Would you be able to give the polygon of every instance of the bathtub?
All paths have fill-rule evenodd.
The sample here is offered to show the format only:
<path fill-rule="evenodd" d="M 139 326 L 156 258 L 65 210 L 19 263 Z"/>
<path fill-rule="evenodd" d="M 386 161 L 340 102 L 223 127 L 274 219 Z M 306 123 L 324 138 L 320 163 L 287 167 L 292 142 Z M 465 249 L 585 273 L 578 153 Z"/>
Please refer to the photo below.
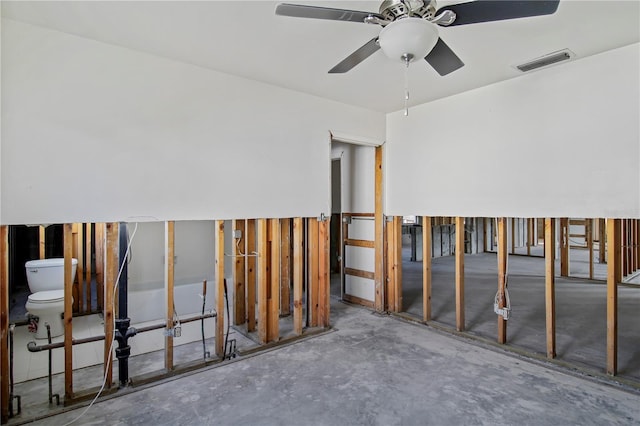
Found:
<path fill-rule="evenodd" d="M 165 296 L 165 291 L 163 287 L 153 286 L 148 286 L 129 287 L 128 298 L 128 313 L 132 325 L 155 320 L 165 320 L 167 315 Z M 180 318 L 186 318 L 202 314 L 202 282 L 179 284 L 174 285 L 174 300 L 176 312 Z M 215 308 L 214 295 L 215 297 L 215 283 L 211 281 L 207 283 L 207 295 L 205 309 L 206 313 Z"/>

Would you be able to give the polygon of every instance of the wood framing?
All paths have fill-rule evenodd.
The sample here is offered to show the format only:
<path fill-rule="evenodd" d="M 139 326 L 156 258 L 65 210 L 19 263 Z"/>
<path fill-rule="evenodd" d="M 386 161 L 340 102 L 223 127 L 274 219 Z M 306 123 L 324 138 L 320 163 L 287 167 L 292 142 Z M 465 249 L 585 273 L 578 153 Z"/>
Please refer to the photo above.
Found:
<path fill-rule="evenodd" d="M 166 330 L 172 332 L 174 328 L 174 320 L 175 314 L 174 305 L 174 288 L 175 266 L 174 262 L 175 256 L 175 221 L 165 221 L 164 277 L 166 324 Z M 164 351 L 165 369 L 170 372 L 174 367 L 173 338 L 172 334 L 165 334 Z"/>
<path fill-rule="evenodd" d="M 560 275 L 563 277 L 568 277 L 570 274 L 570 254 L 569 231 L 569 218 L 560 218 L 560 268 L 561 270 Z"/>
<path fill-rule="evenodd" d="M 386 292 L 387 304 L 387 309 L 392 312 L 401 312 L 402 308 L 402 240 L 402 216 L 394 216 L 391 221 L 387 223 L 386 227 L 387 263 L 386 271 L 387 275 L 386 280 L 387 285 Z"/>
<path fill-rule="evenodd" d="M 256 286 L 257 266 L 258 258 L 255 254 L 256 250 L 256 222 L 253 218 L 246 221 L 245 252 L 248 256 L 245 261 L 246 271 L 245 277 L 247 301 L 246 309 L 247 321 L 247 331 L 252 332 L 256 330 Z"/>
<path fill-rule="evenodd" d="M 516 235 L 517 237 L 516 228 L 516 218 L 511 218 L 511 253 L 515 255 L 516 243 Z"/>
<path fill-rule="evenodd" d="M 9 349 L 8 345 L 9 323 L 9 276 L 8 272 L 9 264 L 8 254 L 9 250 L 8 241 L 8 226 L 2 224 L 0 227 L 0 371 L 4 372 L 0 376 L 0 422 L 5 423 L 8 421 L 9 415 L 10 393 L 10 386 L 9 375 L 5 372 L 9 371 Z"/>
<path fill-rule="evenodd" d="M 308 255 L 307 259 L 308 281 L 308 322 L 310 327 L 317 327 L 319 323 L 318 313 L 319 301 L 319 224 L 317 218 L 307 218 L 308 237 L 307 244 Z"/>
<path fill-rule="evenodd" d="M 73 297 L 72 305 L 74 313 L 78 313 L 81 299 L 80 276 L 82 275 L 81 258 L 79 255 L 79 248 L 80 244 L 79 228 L 79 224 L 73 223 L 71 226 L 71 235 L 69 239 L 71 246 L 71 257 L 78 260 L 76 276 L 73 282 L 72 291 L 72 299 Z M 63 234 L 64 236 L 64 229 Z"/>
<path fill-rule="evenodd" d="M 618 300 L 617 287 L 622 277 L 621 270 L 621 219 L 607 219 L 606 223 L 607 237 L 607 342 L 607 361 L 606 370 L 609 375 L 617 375 L 618 323 Z"/>
<path fill-rule="evenodd" d="M 343 299 L 343 300 L 348 302 L 351 303 L 360 305 L 373 309 L 375 308 L 374 303 L 374 302 L 369 300 L 348 294 L 344 294 Z"/>
<path fill-rule="evenodd" d="M 259 341 L 263 344 L 267 343 L 268 339 L 267 330 L 268 332 L 268 307 L 267 303 L 268 297 L 268 264 L 269 260 L 267 250 L 268 243 L 267 226 L 267 219 L 257 219 L 257 249 L 258 253 L 257 268 L 257 295 L 258 315 L 257 328 Z"/>
<path fill-rule="evenodd" d="M 97 305 L 98 311 L 104 308 L 104 285 L 105 263 L 106 233 L 106 223 L 96 223 L 95 228 L 95 255 L 96 273 Z"/>
<path fill-rule="evenodd" d="M 362 247 L 369 248 L 375 248 L 375 241 L 366 240 L 352 239 L 345 239 L 344 241 L 345 245 L 350 246 Z"/>
<path fill-rule="evenodd" d="M 637 269 L 640 269 L 640 220 L 636 219 L 636 247 L 635 245 L 636 251 L 636 265 Z"/>
<path fill-rule="evenodd" d="M 374 248 L 375 252 L 374 265 L 375 281 L 374 279 L 375 293 L 374 305 L 376 310 L 380 312 L 384 311 L 384 228 L 383 205 L 383 178 L 382 159 L 383 157 L 382 146 L 375 147 L 375 182 L 374 189 L 375 207 L 374 211 L 375 229 Z"/>
<path fill-rule="evenodd" d="M 455 217 L 456 231 L 455 265 L 455 288 L 456 310 L 456 327 L 457 331 L 465 331 L 465 311 L 464 288 L 464 246 L 465 236 L 464 217 Z"/>
<path fill-rule="evenodd" d="M 91 312 L 92 310 L 91 302 L 92 298 L 92 249 L 93 245 L 92 236 L 92 223 L 86 223 L 85 242 L 85 303 L 84 312 Z"/>
<path fill-rule="evenodd" d="M 293 319 L 294 333 L 298 335 L 302 334 L 303 306 L 304 257 L 303 242 L 303 222 L 302 218 L 298 217 L 293 220 Z"/>
<path fill-rule="evenodd" d="M 330 282 L 329 245 L 330 221 L 326 219 L 318 222 L 318 325 L 326 328 L 330 326 Z"/>
<path fill-rule="evenodd" d="M 585 219 L 585 228 L 586 242 L 589 255 L 589 279 L 594 279 L 594 255 L 593 232 L 593 219 Z"/>
<path fill-rule="evenodd" d="M 74 256 L 77 259 L 76 284 L 78 299 L 76 312 L 83 312 L 83 303 L 85 291 L 84 262 L 84 223 L 77 223 L 76 226 L 77 232 L 74 241 Z"/>
<path fill-rule="evenodd" d="M 606 228 L 606 220 L 602 218 L 598 220 L 598 227 L 599 239 L 598 237 L 599 245 L 599 263 L 603 264 L 606 263 L 606 235 L 607 237 Z"/>
<path fill-rule="evenodd" d="M 344 272 L 346 276 L 347 275 L 359 277 L 372 280 L 375 278 L 375 274 L 373 272 L 352 268 L 344 268 Z"/>
<path fill-rule="evenodd" d="M 225 284 L 224 259 L 225 248 L 224 241 L 224 220 L 217 220 L 215 223 L 215 230 L 214 234 L 216 250 L 215 268 L 216 282 L 216 310 L 217 314 L 216 319 L 215 348 L 216 355 L 221 358 L 225 357 L 224 350 L 224 342 L 225 308 L 225 293 L 224 288 Z"/>
<path fill-rule="evenodd" d="M 555 358 L 556 354 L 555 307 L 555 218 L 546 218 L 544 227 L 545 233 L 544 241 L 545 253 L 545 302 L 546 324 L 546 350 L 548 358 Z"/>
<path fill-rule="evenodd" d="M 423 321 L 431 321 L 432 311 L 431 301 L 432 295 L 432 268 L 431 264 L 432 260 L 432 232 L 431 217 L 427 216 L 422 216 L 423 236 Z"/>
<path fill-rule="evenodd" d="M 72 269 L 73 247 L 73 224 L 63 224 L 64 277 L 64 350 L 65 366 L 64 370 L 65 382 L 65 401 L 70 401 L 73 397 L 73 366 L 72 339 L 73 341 L 72 328 L 73 302 L 72 299 L 73 295 L 73 280 Z M 44 324 L 39 325 L 44 327 Z"/>
<path fill-rule="evenodd" d="M 106 223 L 106 246 L 104 300 L 103 316 L 105 332 L 104 361 L 104 367 L 106 378 L 106 388 L 110 388 L 112 384 L 112 373 L 113 357 L 109 355 L 112 354 L 112 343 L 114 339 L 115 312 L 114 307 L 114 290 L 118 272 L 119 256 L 119 247 L 118 243 L 119 239 L 119 227 L 118 223 Z"/>
<path fill-rule="evenodd" d="M 39 245 L 38 243 L 39 251 L 39 258 L 41 259 L 45 259 L 46 255 L 46 230 L 45 226 L 41 225 L 39 227 Z"/>
<path fill-rule="evenodd" d="M 292 248 L 291 243 L 291 219 L 287 218 L 283 219 L 280 219 L 280 300 L 280 314 L 285 316 L 291 314 L 291 262 L 292 258 L 291 253 Z"/>
<path fill-rule="evenodd" d="M 279 341 L 280 283 L 280 260 L 281 248 L 280 239 L 281 235 L 280 230 L 280 223 L 279 219 L 268 219 L 268 226 L 270 227 L 269 238 L 270 255 L 269 258 L 269 275 L 270 275 L 268 296 L 267 333 L 267 342 Z"/>
<path fill-rule="evenodd" d="M 508 234 L 508 229 L 507 218 L 502 217 L 498 219 L 498 254 L 498 306 L 501 310 L 506 307 L 507 278 L 508 252 L 507 248 Z M 502 315 L 498 315 L 497 323 L 498 329 L 498 343 L 505 344 L 507 340 L 507 322 Z"/>
<path fill-rule="evenodd" d="M 246 313 L 245 280 L 246 258 L 243 254 L 245 248 L 246 220 L 233 220 L 232 224 L 234 244 L 234 267 L 233 271 L 234 293 L 234 324 L 239 325 L 244 324 L 246 320 Z"/>

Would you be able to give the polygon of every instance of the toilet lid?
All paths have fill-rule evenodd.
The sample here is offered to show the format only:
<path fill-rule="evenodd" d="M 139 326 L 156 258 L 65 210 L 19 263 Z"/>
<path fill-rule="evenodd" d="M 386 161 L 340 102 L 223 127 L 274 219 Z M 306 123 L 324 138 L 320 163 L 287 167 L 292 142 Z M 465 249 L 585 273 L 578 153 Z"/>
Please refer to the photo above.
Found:
<path fill-rule="evenodd" d="M 34 293 L 28 296 L 28 301 L 32 303 L 49 303 L 63 301 L 64 299 L 64 290 L 50 290 L 44 291 Z"/>

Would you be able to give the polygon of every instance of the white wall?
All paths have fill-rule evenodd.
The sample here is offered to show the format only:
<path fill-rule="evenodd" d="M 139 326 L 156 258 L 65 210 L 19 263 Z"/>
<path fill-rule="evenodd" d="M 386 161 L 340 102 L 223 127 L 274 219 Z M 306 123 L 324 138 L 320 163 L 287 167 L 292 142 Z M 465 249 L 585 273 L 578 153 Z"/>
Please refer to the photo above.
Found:
<path fill-rule="evenodd" d="M 230 218 L 316 216 L 329 213 L 329 130 L 380 140 L 384 137 L 384 114 L 374 112 L 63 33 L 4 19 L 2 25 L 2 90 L 1 201 L 0 222 L 4 224 L 105 221 L 226 219 Z"/>
<path fill-rule="evenodd" d="M 640 217 L 640 135 L 639 43 L 533 73 L 521 77 L 412 108 L 407 118 L 400 112 L 387 115 L 386 172 L 386 215 L 414 214 L 435 216 L 596 217 Z"/>

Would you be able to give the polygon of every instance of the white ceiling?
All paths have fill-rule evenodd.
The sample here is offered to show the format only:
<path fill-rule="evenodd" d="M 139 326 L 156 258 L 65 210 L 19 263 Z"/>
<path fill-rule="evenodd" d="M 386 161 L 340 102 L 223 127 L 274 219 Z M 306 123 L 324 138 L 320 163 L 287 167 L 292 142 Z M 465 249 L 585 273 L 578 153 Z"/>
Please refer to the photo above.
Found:
<path fill-rule="evenodd" d="M 153 54 L 383 112 L 395 111 L 404 108 L 404 66 L 388 59 L 379 51 L 346 74 L 328 74 L 327 70 L 379 33 L 381 27 L 356 23 L 275 16 L 277 1 L 140 1 L 20 2 L 2 1 L 2 16 Z M 442 78 L 424 61 L 415 62 L 409 69 L 410 105 L 415 105 L 522 75 L 513 66 L 567 47 L 575 54 L 575 60 L 640 41 L 640 4 L 638 0 L 614 1 L 597 1 L 563 0 L 554 15 L 439 29 L 440 35 L 465 63 L 465 67 Z M 379 1 L 288 1 L 293 3 L 378 12 Z M 463 2 L 442 0 L 437 6 Z"/>

